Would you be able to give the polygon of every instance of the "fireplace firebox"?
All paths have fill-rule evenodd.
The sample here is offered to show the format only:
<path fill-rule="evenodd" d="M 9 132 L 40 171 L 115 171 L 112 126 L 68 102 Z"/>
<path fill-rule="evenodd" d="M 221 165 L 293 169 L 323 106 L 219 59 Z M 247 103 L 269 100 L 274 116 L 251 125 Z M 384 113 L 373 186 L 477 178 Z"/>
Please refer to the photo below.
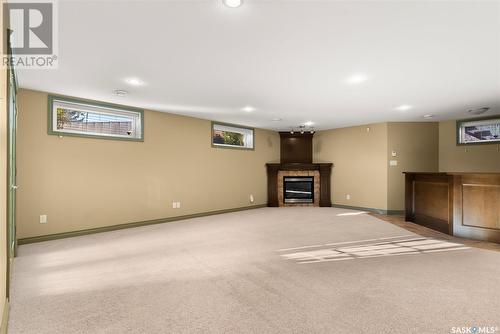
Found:
<path fill-rule="evenodd" d="M 314 177 L 310 176 L 283 176 L 283 195 L 284 203 L 314 203 Z"/>

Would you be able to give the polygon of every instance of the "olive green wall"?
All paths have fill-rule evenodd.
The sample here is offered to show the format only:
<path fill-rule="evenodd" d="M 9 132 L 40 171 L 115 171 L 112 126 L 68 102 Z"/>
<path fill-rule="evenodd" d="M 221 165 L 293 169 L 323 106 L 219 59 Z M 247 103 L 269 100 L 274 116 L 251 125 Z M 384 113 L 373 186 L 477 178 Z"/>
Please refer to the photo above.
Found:
<path fill-rule="evenodd" d="M 255 133 L 255 150 L 251 151 L 216 148 L 212 148 L 210 140 L 211 121 L 145 110 L 145 142 L 134 142 L 73 137 L 60 137 L 47 134 L 47 93 L 27 90 L 19 90 L 18 181 L 21 186 L 18 192 L 18 237 L 22 238 L 94 228 L 205 212 L 263 204 L 267 203 L 267 183 L 265 163 L 279 161 L 279 136 L 276 132 L 257 129 Z M 48 215 L 48 224 L 40 224 L 38 217 L 43 214 Z M 181 209 L 172 209 L 172 201 L 181 201 Z M 249 198 L 252 193 L 256 201 L 252 204 Z"/>
<path fill-rule="evenodd" d="M 403 172 L 407 171 L 418 172 L 438 172 L 439 156 L 438 144 L 439 138 L 439 125 L 435 122 L 405 122 L 401 123 L 388 123 L 388 142 L 387 161 L 393 160 L 398 162 L 396 166 L 392 166 L 388 163 L 388 210 L 404 210 L 405 184 L 405 178 Z M 393 151 L 396 153 L 396 157 L 391 156 Z"/>
<path fill-rule="evenodd" d="M 314 149 L 314 159 L 318 162 L 333 162 L 334 166 L 332 174 L 332 200 L 335 205 L 341 205 L 382 210 L 399 211 L 404 210 L 404 171 L 419 171 L 438 172 L 438 123 L 416 123 L 382 123 L 322 131 L 316 134 L 313 141 Z M 398 161 L 396 166 L 390 166 L 390 160 Z M 392 158 L 392 151 L 396 152 L 397 156 Z"/>
<path fill-rule="evenodd" d="M 496 144 L 487 144 L 459 146 L 456 145 L 456 121 L 439 122 L 439 170 L 443 172 L 500 172 L 500 145 Z"/>
<path fill-rule="evenodd" d="M 315 162 L 333 162 L 334 166 L 332 172 L 331 186 L 332 192 L 332 202 L 337 205 L 364 207 L 382 210 L 387 210 L 387 187 L 388 177 L 386 156 L 387 152 L 387 123 L 374 124 L 322 131 L 317 132 L 313 138 L 313 156 Z M 345 198 L 350 194 L 350 199 Z"/>

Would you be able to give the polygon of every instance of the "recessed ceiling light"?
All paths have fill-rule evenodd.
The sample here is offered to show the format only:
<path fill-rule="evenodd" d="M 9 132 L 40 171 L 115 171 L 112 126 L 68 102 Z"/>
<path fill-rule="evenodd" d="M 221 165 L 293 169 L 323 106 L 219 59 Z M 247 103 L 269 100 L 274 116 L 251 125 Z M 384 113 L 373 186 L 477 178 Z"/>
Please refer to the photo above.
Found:
<path fill-rule="evenodd" d="M 255 111 L 257 109 L 251 106 L 244 106 L 246 107 L 242 108 L 242 111 L 250 113 L 251 112 Z"/>
<path fill-rule="evenodd" d="M 306 126 L 310 126 L 314 125 L 314 122 L 310 121 L 308 121 L 303 124 Z"/>
<path fill-rule="evenodd" d="M 236 8 L 241 6 L 243 2 L 243 0 L 223 0 L 223 3 L 228 7 L 232 8 Z"/>
<path fill-rule="evenodd" d="M 401 105 L 395 108 L 395 109 L 399 111 L 405 111 L 409 110 L 413 108 L 413 106 L 409 105 Z"/>
<path fill-rule="evenodd" d="M 282 121 L 282 118 L 273 118 L 272 121 L 277 122 Z"/>
<path fill-rule="evenodd" d="M 140 86 L 144 85 L 144 82 L 141 80 L 137 78 L 131 77 L 133 78 L 128 78 L 124 81 L 127 81 L 125 82 L 133 86 Z"/>
<path fill-rule="evenodd" d="M 116 95 L 122 97 L 128 94 L 128 92 L 127 91 L 118 89 L 119 90 L 115 90 L 114 93 Z"/>
<path fill-rule="evenodd" d="M 432 118 L 435 116 L 431 114 L 426 114 L 428 115 L 424 115 L 423 118 L 427 119 Z"/>
<path fill-rule="evenodd" d="M 365 74 L 361 73 L 357 73 L 352 75 L 346 79 L 346 83 L 351 84 L 359 84 L 365 82 L 367 79 L 368 81 L 368 76 Z"/>

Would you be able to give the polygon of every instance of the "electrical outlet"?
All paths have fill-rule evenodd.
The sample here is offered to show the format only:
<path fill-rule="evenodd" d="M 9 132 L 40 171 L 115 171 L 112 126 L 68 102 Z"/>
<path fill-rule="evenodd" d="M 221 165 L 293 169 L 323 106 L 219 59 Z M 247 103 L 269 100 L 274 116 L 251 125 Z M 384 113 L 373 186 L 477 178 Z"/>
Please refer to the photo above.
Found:
<path fill-rule="evenodd" d="M 351 199 L 351 195 L 349 194 L 347 194 L 346 197 L 347 200 L 350 200 Z"/>
<path fill-rule="evenodd" d="M 179 202 L 181 201 L 177 202 L 177 208 L 181 208 L 181 202 Z"/>
<path fill-rule="evenodd" d="M 46 224 L 47 222 L 47 215 L 40 215 L 39 219 L 39 223 L 42 224 Z"/>
<path fill-rule="evenodd" d="M 178 202 L 173 201 L 172 204 L 172 208 L 175 208 L 173 209 L 177 208 L 177 204 L 176 203 Z"/>
<path fill-rule="evenodd" d="M 253 194 L 250 194 L 249 201 L 250 199 L 250 203 L 254 203 L 254 198 Z"/>

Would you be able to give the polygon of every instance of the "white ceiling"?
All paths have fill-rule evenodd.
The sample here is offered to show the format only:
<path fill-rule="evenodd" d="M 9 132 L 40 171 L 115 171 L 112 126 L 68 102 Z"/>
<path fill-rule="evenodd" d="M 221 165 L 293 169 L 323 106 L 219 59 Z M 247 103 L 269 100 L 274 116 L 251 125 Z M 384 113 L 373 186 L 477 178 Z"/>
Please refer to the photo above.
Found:
<path fill-rule="evenodd" d="M 149 109 L 271 129 L 285 129 L 311 120 L 319 130 L 381 121 L 423 121 L 422 115 L 433 114 L 432 121 L 466 117 L 468 108 L 487 106 L 493 108 L 488 114 L 500 114 L 500 1 L 441 1 L 412 1 L 246 0 L 242 7 L 233 10 L 221 5 L 222 0 L 128 1 L 59 1 L 59 68 L 55 70 L 25 70 L 19 72 L 20 87 L 135 106 Z M 358 73 L 367 74 L 368 80 L 355 86 L 345 83 L 347 77 Z M 146 83 L 142 87 L 133 87 L 124 82 L 127 77 L 138 77 Z M 112 93 L 115 89 L 125 89 L 131 93 L 120 98 Z M 410 111 L 398 111 L 393 108 L 403 104 L 415 106 Z M 250 113 L 240 110 L 248 104 L 258 109 Z M 280 123 L 271 120 L 282 117 Z"/>

